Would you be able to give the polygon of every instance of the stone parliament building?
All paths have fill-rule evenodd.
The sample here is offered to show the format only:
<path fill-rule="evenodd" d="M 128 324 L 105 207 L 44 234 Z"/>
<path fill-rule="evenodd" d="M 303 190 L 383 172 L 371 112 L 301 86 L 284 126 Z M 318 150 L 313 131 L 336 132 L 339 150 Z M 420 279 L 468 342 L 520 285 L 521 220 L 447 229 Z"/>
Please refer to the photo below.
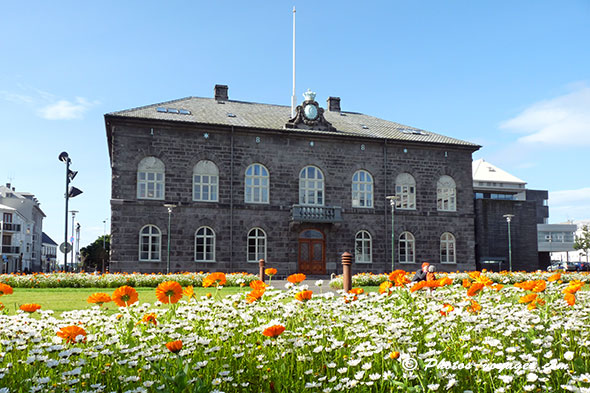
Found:
<path fill-rule="evenodd" d="M 328 98 L 325 111 L 315 100 L 315 93 L 308 91 L 292 117 L 291 107 L 230 100 L 227 85 L 215 85 L 214 98 L 192 97 L 106 114 L 105 121 L 112 174 L 111 219 L 111 271 L 142 272 L 219 271 L 257 272 L 259 259 L 263 258 L 282 275 L 298 272 L 317 275 L 341 272 L 340 255 L 347 250 L 353 254 L 353 272 L 383 272 L 392 270 L 392 244 L 395 255 L 394 267 L 415 271 L 423 260 L 435 264 L 440 272 L 475 269 L 475 225 L 472 168 L 472 153 L 481 147 L 475 144 L 358 113 L 341 111 L 338 97 Z M 392 239 L 392 213 L 387 196 L 397 196 Z"/>

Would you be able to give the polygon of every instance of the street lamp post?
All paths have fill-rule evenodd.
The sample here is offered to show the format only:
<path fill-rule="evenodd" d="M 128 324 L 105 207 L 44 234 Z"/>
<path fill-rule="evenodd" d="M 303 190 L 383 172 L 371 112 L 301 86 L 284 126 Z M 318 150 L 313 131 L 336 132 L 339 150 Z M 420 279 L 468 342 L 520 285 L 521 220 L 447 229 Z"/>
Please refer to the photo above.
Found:
<path fill-rule="evenodd" d="M 75 215 L 80 211 L 74 210 L 72 210 L 68 212 L 70 212 L 72 216 L 72 233 L 71 238 L 72 242 L 71 261 L 72 269 L 73 271 L 75 267 L 74 248 L 74 243 L 75 223 Z"/>
<path fill-rule="evenodd" d="M 511 221 L 514 216 L 513 214 L 506 214 L 502 216 L 506 219 L 508 227 L 508 235 L 509 255 L 509 269 L 512 273 L 512 260 L 511 241 L 511 232 L 510 225 Z"/>
<path fill-rule="evenodd" d="M 108 219 L 107 217 L 103 222 L 104 229 L 103 230 L 103 252 L 102 265 L 102 269 L 101 271 L 104 275 L 105 271 L 105 267 L 106 249 L 106 223 Z"/>
<path fill-rule="evenodd" d="M 64 260 L 64 270 L 67 271 L 67 256 L 69 252 L 67 245 L 68 245 L 68 207 L 69 199 L 78 195 L 83 192 L 75 187 L 69 187 L 70 181 L 74 179 L 78 172 L 70 170 L 71 160 L 67 152 L 63 152 L 59 154 L 58 159 L 66 164 L 66 176 L 65 199 L 65 215 L 64 242 L 63 246 Z"/>
<path fill-rule="evenodd" d="M 171 228 L 171 218 L 172 210 L 178 205 L 172 204 L 164 204 L 164 205 L 168 210 L 168 231 L 167 252 L 167 264 L 166 273 L 169 274 L 170 272 L 170 244 L 171 236 L 170 232 Z"/>
<path fill-rule="evenodd" d="M 386 199 L 390 201 L 391 211 L 391 262 L 392 272 L 394 271 L 395 249 L 395 242 L 394 219 L 394 214 L 396 202 L 401 198 L 398 196 L 387 196 Z"/>

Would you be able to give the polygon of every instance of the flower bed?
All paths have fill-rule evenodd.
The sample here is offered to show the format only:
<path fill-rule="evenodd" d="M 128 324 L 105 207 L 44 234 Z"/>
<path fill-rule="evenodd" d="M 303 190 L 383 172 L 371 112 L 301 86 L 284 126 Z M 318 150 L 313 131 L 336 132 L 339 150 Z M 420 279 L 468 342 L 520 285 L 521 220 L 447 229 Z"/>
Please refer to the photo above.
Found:
<path fill-rule="evenodd" d="M 117 288 L 111 299 L 122 305 L 119 314 L 109 315 L 98 306 L 87 310 L 74 310 L 55 317 L 51 311 L 28 306 L 16 316 L 0 315 L 0 385 L 12 392 L 63 391 L 106 392 L 330 392 L 347 391 L 370 392 L 459 392 L 586 391 L 590 386 L 590 332 L 587 327 L 590 316 L 590 291 L 580 291 L 586 284 L 573 280 L 566 284 L 558 274 L 539 279 L 537 275 L 522 275 L 523 281 L 511 286 L 496 284 L 485 274 L 472 272 L 459 284 L 445 277 L 423 284 L 408 283 L 404 273 L 396 272 L 380 285 L 380 294 L 356 288 L 349 294 L 309 294 L 298 277 L 289 277 L 294 287 L 287 291 L 269 289 L 259 281 L 252 281 L 250 294 L 241 293 L 222 298 L 214 296 L 196 299 L 191 288 L 167 281 L 156 288 L 157 304 L 140 304 L 132 287 Z M 220 285 L 226 277 L 210 276 L 211 285 Z M 9 297 L 13 289 L 0 285 L 0 292 Z M 91 299 L 98 304 L 109 299 L 98 294 Z M 187 300 L 178 301 L 181 289 Z"/>
<path fill-rule="evenodd" d="M 126 285 L 134 287 L 157 287 L 160 283 L 171 280 L 177 282 L 183 286 L 192 285 L 196 287 L 202 286 L 203 280 L 210 273 L 190 273 L 162 274 L 118 273 L 99 274 L 81 273 L 38 273 L 26 275 L 22 274 L 4 274 L 0 275 L 0 283 L 4 283 L 16 288 L 116 288 L 120 286 Z M 252 281 L 257 280 L 257 276 L 247 273 L 231 273 L 226 275 L 227 279 L 226 286 L 239 286 L 242 284 L 248 285 Z"/>

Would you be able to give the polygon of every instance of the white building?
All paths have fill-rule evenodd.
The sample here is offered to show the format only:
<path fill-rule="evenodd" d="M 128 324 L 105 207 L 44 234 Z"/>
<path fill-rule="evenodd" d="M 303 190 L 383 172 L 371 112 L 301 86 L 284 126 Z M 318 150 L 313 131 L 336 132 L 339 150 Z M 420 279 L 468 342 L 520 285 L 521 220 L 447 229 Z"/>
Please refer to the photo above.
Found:
<path fill-rule="evenodd" d="M 41 271 L 42 239 L 42 222 L 45 215 L 41 209 L 39 202 L 32 193 L 18 192 L 9 183 L 4 186 L 0 186 L 0 204 L 3 208 L 2 213 L 2 254 L 0 258 L 4 261 L 3 266 L 3 272 Z M 4 245 L 10 248 L 5 249 Z"/>
<path fill-rule="evenodd" d="M 45 272 L 49 272 L 57 270 L 57 243 L 51 239 L 44 231 L 42 234 L 42 250 L 41 271 Z"/>
<path fill-rule="evenodd" d="M 556 250 L 559 251 L 564 251 L 562 252 L 557 252 L 553 251 L 552 256 L 553 260 L 568 261 L 576 262 L 579 261 L 590 261 L 590 255 L 587 255 L 585 250 L 573 250 L 573 244 L 576 238 L 582 236 L 583 227 L 586 226 L 590 227 L 590 219 L 585 221 L 571 221 L 567 223 L 557 225 L 565 225 L 572 229 L 576 233 L 566 239 L 571 242 L 571 247 L 566 250 Z"/>

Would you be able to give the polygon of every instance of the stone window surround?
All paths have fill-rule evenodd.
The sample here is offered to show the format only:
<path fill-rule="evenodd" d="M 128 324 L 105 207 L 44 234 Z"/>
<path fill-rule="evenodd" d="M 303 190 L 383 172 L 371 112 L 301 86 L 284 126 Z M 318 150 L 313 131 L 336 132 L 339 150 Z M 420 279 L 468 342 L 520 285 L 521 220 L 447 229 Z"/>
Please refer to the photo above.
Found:
<path fill-rule="evenodd" d="M 365 209 L 374 207 L 373 204 L 374 188 L 373 177 L 367 170 L 362 169 L 355 171 L 352 177 L 352 186 L 351 184 L 352 192 L 351 196 L 352 200 L 352 207 Z M 363 207 L 361 201 L 365 202 Z M 361 179 L 362 176 L 365 179 Z M 355 198 L 356 195 L 359 198 Z M 357 202 L 355 205 L 355 199 Z"/>
<path fill-rule="evenodd" d="M 193 196 L 192 200 L 198 202 L 218 202 L 219 198 L 219 171 L 217 166 L 213 161 L 207 160 L 201 160 L 193 167 Z M 203 190 L 206 189 L 207 191 L 208 198 L 203 198 Z M 199 190 L 199 198 L 196 197 L 197 192 L 196 192 L 198 186 Z M 197 176 L 199 176 L 199 181 L 195 181 Z M 203 181 L 204 177 L 206 177 L 206 181 Z"/>
<path fill-rule="evenodd" d="M 370 233 L 366 230 L 361 230 L 356 233 L 355 238 L 355 263 L 364 264 L 368 264 L 372 263 L 372 238 Z M 357 250 L 360 242 L 361 257 L 360 259 Z"/>
<path fill-rule="evenodd" d="M 215 257 L 216 251 L 216 236 L 215 232 L 211 227 L 207 226 L 200 226 L 195 232 L 194 240 L 195 244 L 194 258 L 195 262 L 215 263 L 216 261 Z M 199 253 L 197 246 L 197 242 L 200 238 L 202 240 L 202 244 L 203 250 Z M 207 258 L 207 249 L 209 246 L 211 248 L 211 252 L 212 258 Z M 198 234 L 200 230 L 204 230 L 202 234 Z M 202 258 L 199 259 L 200 255 Z"/>
<path fill-rule="evenodd" d="M 416 262 L 415 257 L 415 238 L 413 234 L 409 231 L 405 231 L 400 234 L 398 241 L 398 258 L 400 263 L 405 264 L 411 264 Z M 410 247 L 410 253 L 413 260 L 408 260 L 408 255 L 407 248 Z M 402 249 L 404 250 L 404 254 L 405 258 L 402 261 Z"/>
<path fill-rule="evenodd" d="M 269 170 L 262 164 L 258 162 L 249 165 L 246 169 L 244 177 L 244 203 L 255 204 L 269 204 L 270 200 L 269 196 L 270 192 L 270 181 Z M 254 197 L 257 191 L 260 201 L 255 201 Z M 256 174 L 257 166 L 260 172 Z M 247 184 L 250 179 L 252 184 Z M 253 184 L 257 181 L 258 179 L 258 184 Z M 248 192 L 248 188 L 250 188 L 250 192 Z M 250 200 L 248 200 L 248 196 L 250 196 Z"/>
<path fill-rule="evenodd" d="M 261 227 L 255 227 L 250 229 L 248 233 L 246 247 L 247 258 L 247 262 L 252 263 L 258 263 L 260 258 L 259 251 L 259 247 L 263 247 L 262 258 L 266 260 L 267 258 L 267 237 L 266 233 Z M 255 248 L 255 259 L 250 259 L 250 245 L 251 240 L 254 244 L 253 245 Z"/>
<path fill-rule="evenodd" d="M 138 250 L 139 256 L 138 260 L 141 262 L 161 262 L 161 245 L 162 237 L 161 230 L 155 225 L 151 224 L 147 224 L 140 229 L 139 234 L 139 248 Z M 142 258 L 142 246 L 146 243 L 144 243 L 147 239 L 148 251 L 148 259 Z M 152 255 L 153 254 L 152 247 L 153 245 L 157 245 L 157 258 L 153 258 Z M 147 228 L 149 231 L 145 233 L 144 232 Z M 154 233 L 154 228 L 158 232 Z"/>
<path fill-rule="evenodd" d="M 142 199 L 165 200 L 165 165 L 161 160 L 153 156 L 146 156 L 138 163 L 137 170 L 137 194 L 136 192 L 137 199 Z M 154 196 L 150 198 L 149 193 L 150 186 L 153 187 Z"/>
<path fill-rule="evenodd" d="M 441 236 L 440 241 L 440 262 L 446 264 L 456 264 L 456 238 L 452 233 L 448 232 L 444 232 Z M 446 255 L 447 260 L 443 260 L 443 255 Z M 452 256 L 451 260 L 449 260 L 449 256 Z"/>

